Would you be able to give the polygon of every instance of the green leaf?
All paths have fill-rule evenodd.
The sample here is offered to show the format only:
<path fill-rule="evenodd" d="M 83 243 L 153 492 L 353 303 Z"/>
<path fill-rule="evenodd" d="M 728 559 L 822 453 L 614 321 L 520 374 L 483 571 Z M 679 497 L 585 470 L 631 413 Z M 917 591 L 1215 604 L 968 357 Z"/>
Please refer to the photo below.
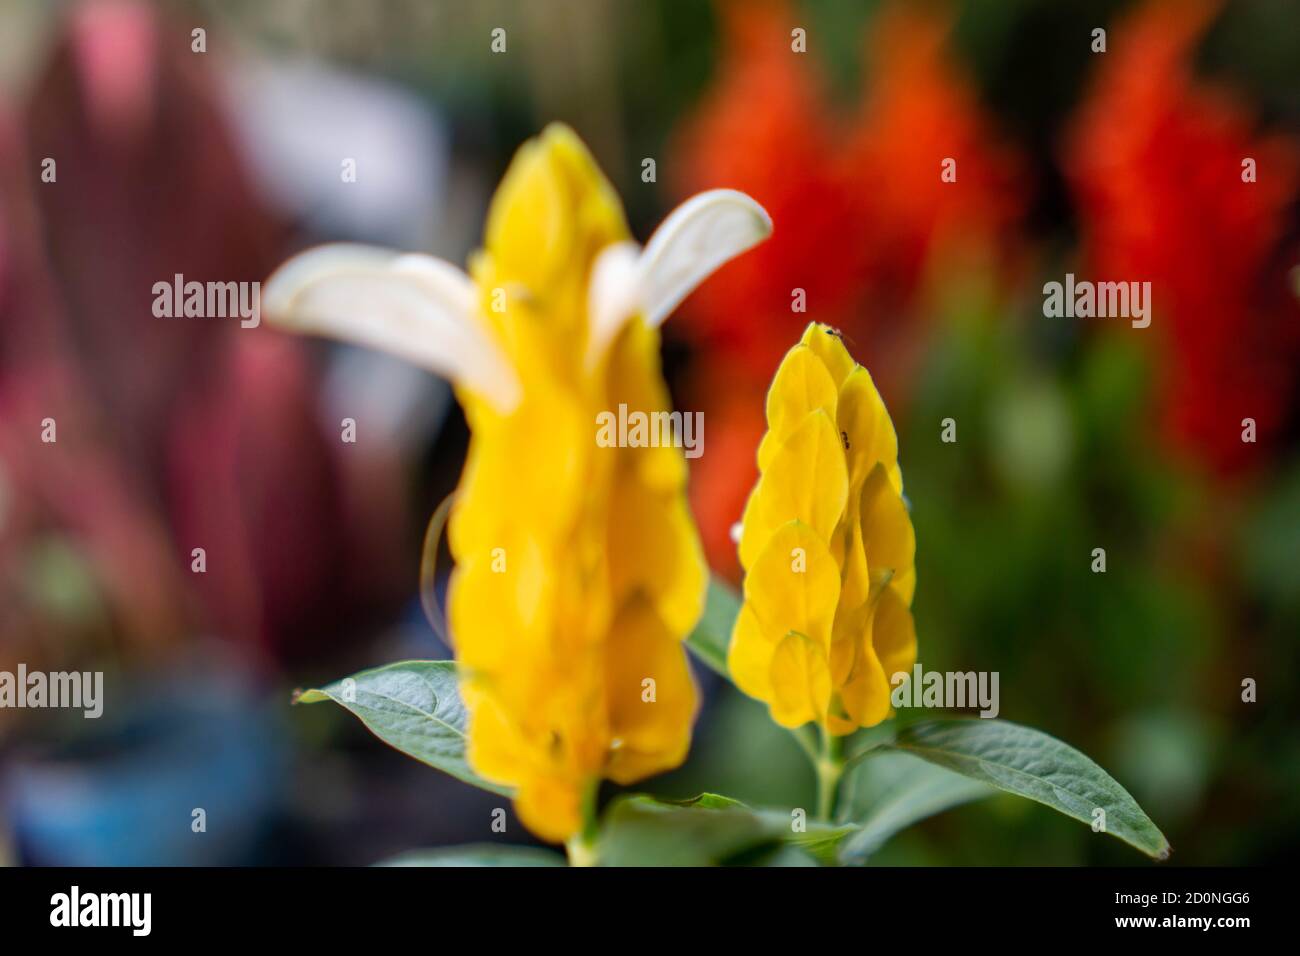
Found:
<path fill-rule="evenodd" d="M 931 719 L 900 728 L 890 746 L 999 789 L 1034 800 L 1092 826 L 1096 809 L 1105 810 L 1104 831 L 1156 859 L 1165 859 L 1171 851 L 1167 839 L 1138 805 L 1131 795 L 1090 758 L 1045 733 L 999 719 Z"/>
<path fill-rule="evenodd" d="M 854 824 L 834 825 L 819 821 L 806 821 L 806 833 L 791 833 L 791 813 L 773 810 L 763 810 L 758 813 L 775 820 L 779 819 L 786 832 L 785 839 L 789 845 L 799 848 L 821 864 L 830 866 L 839 863 L 839 849 L 843 841 L 858 830 Z"/>
<path fill-rule="evenodd" d="M 748 809 L 744 803 L 735 799 L 714 793 L 705 792 L 684 800 L 674 800 L 666 798 L 656 798 L 656 802 L 664 805 L 688 808 L 705 809 Z"/>
<path fill-rule="evenodd" d="M 318 689 L 310 689 L 296 696 L 295 703 L 310 703 L 332 700 L 358 717 L 372 733 L 399 751 L 475 786 L 501 794 L 508 794 L 509 790 L 483 780 L 470 769 L 465 757 L 467 713 L 459 692 L 456 665 L 450 661 L 405 661 L 365 671 Z"/>
<path fill-rule="evenodd" d="M 861 864 L 895 834 L 917 822 L 962 804 L 991 795 L 997 791 L 988 785 L 904 753 L 894 752 L 874 752 L 849 769 L 842 784 L 840 819 L 857 825 L 856 831 L 845 840 L 839 851 L 839 861 L 848 864 Z"/>
<path fill-rule="evenodd" d="M 600 863 L 609 866 L 700 866 L 723 865 L 745 855 L 753 855 L 779 849 L 783 836 L 772 822 L 764 819 L 743 806 L 715 806 L 714 795 L 701 795 L 696 805 L 671 804 L 641 794 L 616 799 L 606 811 L 598 841 Z"/>
<path fill-rule="evenodd" d="M 794 832 L 790 811 L 755 809 L 725 796 L 705 792 L 686 801 L 671 801 L 640 795 L 619 798 L 611 804 L 604 817 L 598 845 L 602 865 L 679 866 L 738 865 L 753 866 L 784 866 L 834 862 L 838 842 L 854 828 L 809 822 L 807 832 Z"/>
<path fill-rule="evenodd" d="M 791 844 L 785 844 L 758 853 L 748 858 L 742 858 L 736 861 L 734 865 L 781 868 L 788 867 L 816 867 L 820 864 L 810 853 L 798 846 Z"/>
<path fill-rule="evenodd" d="M 725 583 L 716 578 L 709 579 L 705 608 L 701 619 L 686 641 L 686 646 L 711 669 L 730 681 L 727 665 L 727 653 L 735 621 L 739 613 L 741 605 L 740 597 Z"/>
<path fill-rule="evenodd" d="M 535 867 L 566 866 L 566 860 L 560 854 L 538 848 L 495 844 L 475 844 L 463 846 L 410 851 L 376 864 L 381 867 Z"/>

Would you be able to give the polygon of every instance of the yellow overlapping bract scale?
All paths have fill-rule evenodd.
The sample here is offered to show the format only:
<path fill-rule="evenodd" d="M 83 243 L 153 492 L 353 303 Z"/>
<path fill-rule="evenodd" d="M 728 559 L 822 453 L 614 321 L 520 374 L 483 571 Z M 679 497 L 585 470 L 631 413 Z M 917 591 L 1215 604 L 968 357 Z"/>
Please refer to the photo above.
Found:
<path fill-rule="evenodd" d="M 890 677 L 901 672 L 910 672 L 916 659 L 917 642 L 913 618 L 908 605 L 896 589 L 890 588 L 882 592 L 875 616 L 875 628 L 873 638 L 873 646 L 885 672 Z"/>
<path fill-rule="evenodd" d="M 878 574 L 887 573 L 892 574 L 891 583 L 906 603 L 910 606 L 915 582 L 914 562 L 915 550 L 915 538 L 907 508 L 900 495 L 891 487 L 883 465 L 877 464 L 863 482 L 859 508 L 861 532 L 869 569 L 874 571 L 872 584 L 878 583 Z"/>
<path fill-rule="evenodd" d="M 659 357 L 660 339 L 658 332 L 640 322 L 628 324 L 610 352 L 606 377 L 608 392 L 605 407 L 614 410 L 624 403 L 629 409 L 656 410 L 667 409 L 671 406 L 670 397 L 662 376 Z M 631 454 L 623 456 L 622 462 L 636 470 L 644 483 L 658 490 L 671 491 L 681 488 L 687 480 L 687 464 L 680 449 L 666 445 L 628 450 Z"/>
<path fill-rule="evenodd" d="M 741 565 L 748 568 L 772 534 L 790 520 L 800 520 L 829 543 L 844 510 L 849 490 L 842 444 L 833 421 L 823 408 L 817 408 L 808 414 L 774 452 L 754 491 L 752 505 L 747 507 L 740 544 Z"/>
<path fill-rule="evenodd" d="M 728 669 L 737 687 L 750 696 L 763 700 L 770 700 L 772 695 L 771 674 L 771 664 L 777 641 L 759 622 L 751 605 L 743 604 L 737 617 L 728 651 Z"/>
<path fill-rule="evenodd" d="M 837 388 L 841 387 L 847 377 L 855 368 L 859 368 L 845 347 L 839 333 L 827 326 L 816 323 L 810 323 L 800 340 L 800 345 L 808 348 L 816 354 L 826 368 Z"/>
<path fill-rule="evenodd" d="M 675 633 L 683 634 L 692 628 L 702 612 L 704 593 L 701 588 L 704 560 L 687 505 L 680 497 L 663 494 L 635 476 L 625 477 L 613 489 L 608 530 L 608 553 L 611 593 L 623 595 L 641 593 L 650 599 L 664 624 Z"/>
<path fill-rule="evenodd" d="M 571 393 L 548 384 L 539 385 L 514 413 L 504 417 L 484 411 L 478 423 L 471 422 L 472 436 L 455 508 L 450 516 L 448 534 L 454 552 L 470 554 L 502 545 L 502 537 L 517 526 L 520 512 L 534 515 L 528 526 L 532 533 L 554 539 L 565 535 L 585 503 L 582 484 L 595 456 L 591 422 L 582 403 Z M 502 499 L 510 499 L 514 508 L 500 508 Z"/>
<path fill-rule="evenodd" d="M 528 775 L 520 781 L 514 800 L 517 813 L 525 826 L 543 840 L 558 843 L 566 840 L 581 827 L 581 792 L 573 787 L 570 779 L 565 775 L 542 771 Z"/>
<path fill-rule="evenodd" d="M 613 624 L 607 658 L 607 704 L 613 737 L 606 775 L 617 783 L 627 784 L 678 765 L 685 757 L 690 743 L 690 729 L 697 705 L 697 697 L 687 661 L 676 633 L 666 626 L 650 602 L 641 598 L 628 601 Z"/>
<path fill-rule="evenodd" d="M 836 565 L 824 542 L 813 528 L 795 519 L 784 525 L 773 534 L 746 576 L 744 591 L 746 604 L 752 608 L 763 627 L 771 633 L 781 634 L 793 630 L 801 633 L 829 651 L 832 627 L 840 590 L 840 580 Z"/>
<path fill-rule="evenodd" d="M 749 695 L 768 702 L 774 721 L 792 727 L 815 721 L 837 736 L 880 722 L 890 714 L 891 676 L 911 669 L 916 657 L 916 640 L 910 607 L 915 587 L 915 538 L 902 488 L 895 428 L 867 370 L 854 362 L 836 331 L 814 322 L 778 368 L 767 401 L 768 430 L 758 450 L 760 475 L 743 514 L 738 554 L 746 571 L 743 604 L 734 629 L 727 664 L 739 688 Z M 792 571 L 792 549 L 806 557 L 802 572 Z"/>
<path fill-rule="evenodd" d="M 777 643 L 772 660 L 772 682 L 773 694 L 770 703 L 770 712 L 775 721 L 785 727 L 795 728 L 810 722 L 820 722 L 824 720 L 831 689 L 830 677 L 824 649 L 819 643 L 800 633 L 791 631 Z"/>
<path fill-rule="evenodd" d="M 767 397 L 766 414 L 769 427 L 759 451 L 759 469 L 765 469 L 776 451 L 804 421 L 810 412 L 820 408 L 826 412 L 831 421 L 835 421 L 838 398 L 838 387 L 821 359 L 806 346 L 800 345 L 791 349 L 780 365 Z"/>
<path fill-rule="evenodd" d="M 702 611 L 706 582 L 704 556 L 685 501 L 686 468 L 680 447 L 599 447 L 596 415 L 624 404 L 647 415 L 670 407 L 659 365 L 659 333 L 636 316 L 627 322 L 596 362 L 587 362 L 587 291 L 593 262 L 602 249 L 629 236 L 617 198 L 576 136 L 563 127 L 552 127 L 519 151 L 491 205 L 484 248 L 471 262 L 483 323 L 519 378 L 522 399 L 507 413 L 458 388 L 472 434 L 466 464 L 449 523 L 449 544 L 456 563 L 448 595 L 449 634 L 464 671 L 464 694 L 469 714 L 467 757 L 485 779 L 515 788 L 515 805 L 525 826 L 544 839 L 563 842 L 580 828 L 584 800 L 602 777 L 626 784 L 680 764 L 688 750 L 697 697 L 682 643 Z"/>
<path fill-rule="evenodd" d="M 867 369 L 858 366 L 843 380 L 839 392 L 839 424 L 846 442 L 846 457 L 851 482 L 856 487 L 877 463 L 884 468 L 895 491 L 902 492 L 901 473 L 897 461 L 898 451 L 896 434 L 890 417 Z"/>

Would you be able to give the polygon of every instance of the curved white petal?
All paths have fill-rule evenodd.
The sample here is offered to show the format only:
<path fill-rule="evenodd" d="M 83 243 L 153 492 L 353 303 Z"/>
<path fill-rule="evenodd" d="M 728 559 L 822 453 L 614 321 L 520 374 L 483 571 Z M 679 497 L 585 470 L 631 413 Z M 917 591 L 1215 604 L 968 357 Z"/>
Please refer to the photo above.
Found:
<path fill-rule="evenodd" d="M 514 407 L 519 398 L 519 384 L 507 361 L 476 321 L 477 299 L 474 284 L 460 269 L 432 257 L 355 244 L 332 244 L 311 249 L 290 259 L 274 273 L 263 288 L 263 309 L 269 322 L 284 329 L 326 336 L 387 351 L 434 372 L 460 382 L 483 395 L 504 412 Z"/>
<path fill-rule="evenodd" d="M 651 325 L 659 325 L 685 297 L 720 266 L 768 237 L 772 231 L 772 221 L 761 205 L 744 193 L 729 189 L 715 189 L 698 194 L 675 209 L 655 232 L 647 244 L 641 258 L 641 294 L 645 320 Z"/>
<path fill-rule="evenodd" d="M 610 245 L 600 252 L 593 265 L 588 287 L 588 318 L 589 326 L 587 355 L 589 368 L 605 350 L 628 319 L 642 309 L 641 272 L 640 248 L 636 243 L 629 241 Z"/>
<path fill-rule="evenodd" d="M 766 211 L 752 198 L 736 190 L 720 189 L 700 193 L 678 207 L 662 223 L 639 256 L 635 242 L 613 244 L 601 252 L 593 266 L 588 289 L 589 334 L 587 356 L 589 368 L 600 357 L 626 321 L 640 311 L 648 325 L 659 326 L 678 304 L 718 267 L 771 235 L 772 223 Z"/>

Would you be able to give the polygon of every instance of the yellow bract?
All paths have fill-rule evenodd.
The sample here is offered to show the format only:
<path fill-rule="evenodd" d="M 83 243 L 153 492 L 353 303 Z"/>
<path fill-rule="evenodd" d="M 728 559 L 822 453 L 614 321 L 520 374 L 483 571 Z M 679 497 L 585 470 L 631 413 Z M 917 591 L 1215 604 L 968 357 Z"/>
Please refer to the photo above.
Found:
<path fill-rule="evenodd" d="M 701 615 L 707 570 L 684 496 L 686 470 L 680 449 L 670 447 L 608 448 L 596 444 L 596 415 L 620 405 L 647 413 L 669 409 L 669 398 L 661 376 L 658 331 L 634 316 L 595 363 L 587 363 L 589 273 L 599 252 L 629 236 L 617 198 L 580 141 L 565 127 L 552 127 L 520 149 L 495 196 L 488 219 L 485 247 L 471 263 L 482 315 L 518 379 L 522 400 L 505 413 L 465 386 L 457 386 L 473 434 L 448 533 L 455 566 L 447 605 L 451 637 L 467 677 L 463 692 L 470 712 L 468 760 L 488 780 L 516 788 L 516 807 L 525 825 L 545 839 L 562 842 L 579 830 L 583 799 L 603 776 L 624 784 L 680 764 L 687 752 L 697 697 L 681 641 Z"/>
<path fill-rule="evenodd" d="M 837 736 L 878 723 L 890 714 L 890 677 L 911 670 L 917 651 L 910 607 L 915 586 L 914 535 L 902 489 L 894 427 L 867 370 L 855 363 L 832 328 L 812 323 L 779 366 L 767 398 L 768 429 L 758 449 L 760 477 L 745 508 L 739 551 L 745 574 L 743 606 L 735 626 L 728 657 L 731 674 L 742 691 L 768 703 L 774 720 L 789 728 L 815 721 Z"/>

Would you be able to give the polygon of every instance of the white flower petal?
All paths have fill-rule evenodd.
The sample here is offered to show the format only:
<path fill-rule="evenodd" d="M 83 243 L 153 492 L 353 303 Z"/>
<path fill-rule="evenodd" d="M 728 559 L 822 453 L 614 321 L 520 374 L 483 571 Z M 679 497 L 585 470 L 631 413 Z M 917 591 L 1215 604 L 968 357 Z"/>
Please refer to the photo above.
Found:
<path fill-rule="evenodd" d="M 645 319 L 652 327 L 660 324 L 684 298 L 720 266 L 768 237 L 772 231 L 771 219 L 761 205 L 744 193 L 728 189 L 717 189 L 698 194 L 676 208 L 653 234 L 641 257 L 641 296 Z"/>
<path fill-rule="evenodd" d="M 589 326 L 587 356 L 589 368 L 593 366 L 629 318 L 642 309 L 641 281 L 639 245 L 629 241 L 611 245 L 602 250 L 592 267 L 588 290 L 588 318 Z"/>
<path fill-rule="evenodd" d="M 289 330 L 317 334 L 390 352 L 429 370 L 463 384 L 486 397 L 501 411 L 511 410 L 519 399 L 519 385 L 511 367 L 476 319 L 477 295 L 473 283 L 460 269 L 433 257 L 353 244 L 334 244 L 311 249 L 287 261 L 266 283 L 262 298 L 268 322 Z"/>
<path fill-rule="evenodd" d="M 721 265 L 770 236 L 773 226 L 765 210 L 749 196 L 734 190 L 720 189 L 699 193 L 673 211 L 656 231 L 642 253 L 632 241 L 609 246 L 600 253 L 592 268 L 588 293 L 589 333 L 587 359 L 591 368 L 630 317 L 640 312 L 649 326 L 659 326 L 684 298 Z"/>

